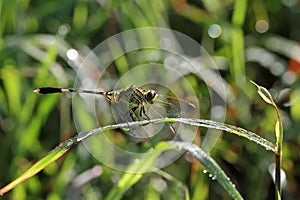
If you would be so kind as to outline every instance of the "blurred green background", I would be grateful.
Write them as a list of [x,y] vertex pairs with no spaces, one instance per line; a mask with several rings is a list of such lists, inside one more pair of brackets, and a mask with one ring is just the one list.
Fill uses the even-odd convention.
[[[298,42],[300,38],[300,2],[295,0],[251,1],[216,0],[190,1],[181,0],[127,1],[85,0],[67,1],[50,0],[46,1],[14,0],[0,0],[0,167],[0,187],[6,185],[62,141],[76,134],[71,111],[71,99],[60,95],[38,96],[32,92],[36,87],[47,86],[73,87],[76,74],[66,55],[68,49],[75,49],[83,55],[109,37],[126,30],[149,26],[170,28],[185,34],[194,39],[205,48],[214,59],[220,61],[218,67],[231,92],[227,96],[227,109],[226,122],[255,132],[273,142],[275,141],[274,128],[276,117],[275,112],[271,106],[265,104],[256,93],[256,89],[248,80],[254,81],[270,90],[282,112],[284,128],[283,155],[283,166],[286,176],[283,192],[284,199],[297,199],[300,195],[300,131],[300,87],[300,46]],[[87,153],[83,145],[78,145],[66,155],[37,175],[23,183],[0,199],[104,199],[117,184],[122,172],[111,169],[100,163]],[[253,143],[233,135],[225,134],[210,153],[229,176],[245,199],[274,199],[274,185],[268,169],[275,158],[272,153]],[[227,192],[204,173],[201,164],[182,157],[173,164],[164,169],[173,179],[168,180],[156,173],[144,173],[141,180],[126,192],[122,198],[141,199],[182,199],[184,192],[188,189],[191,199],[231,199]],[[81,175],[98,165],[102,167],[103,173],[99,176],[92,177],[83,184],[76,183]],[[115,66],[115,70],[111,71],[112,77],[120,77],[124,71],[120,66]],[[194,79],[194,86],[204,95],[199,85],[202,80]],[[200,118],[209,118],[209,112],[204,110]],[[209,103],[203,102],[202,107],[209,107]],[[201,136],[195,143],[201,143]]]

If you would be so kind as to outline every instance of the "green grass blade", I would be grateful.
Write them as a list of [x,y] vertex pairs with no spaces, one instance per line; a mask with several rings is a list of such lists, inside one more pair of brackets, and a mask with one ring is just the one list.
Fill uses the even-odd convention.
[[123,175],[119,181],[117,187],[116,187],[111,190],[106,198],[106,200],[110,200],[121,199],[126,191],[139,181],[142,177],[144,173],[135,173],[133,172],[140,171],[153,171],[156,161],[158,157],[161,152],[162,151],[170,149],[170,145],[166,144],[168,143],[161,142],[155,147],[155,151],[159,153],[155,154],[157,153],[151,153],[151,149],[148,154],[145,154],[145,157],[137,161],[137,162],[133,161],[132,163],[127,169],[128,172],[123,174]]
[[6,64],[6,66],[5,67],[1,69],[0,74],[1,72],[1,79],[3,83],[8,100],[7,102],[8,102],[9,109],[11,113],[16,115],[17,117],[21,107],[21,90],[22,86],[21,79],[20,80],[21,75],[20,73],[14,64]]
[[236,188],[234,184],[230,181],[230,179],[216,162],[210,155],[205,152],[200,148],[194,144],[187,143],[183,142],[179,142],[171,141],[168,143],[174,145],[176,148],[188,151],[189,153],[201,162],[201,163],[207,170],[207,171],[212,180],[214,180],[218,181],[221,186],[227,191],[229,195],[235,199],[243,199],[239,192]]
[[91,130],[91,131],[79,133],[78,137],[77,142],[79,142],[97,133],[102,131],[120,128],[128,128],[138,126],[143,126],[152,123],[176,123],[176,122],[194,126],[209,128],[220,130],[240,136],[245,138],[258,144],[263,147],[267,150],[273,151],[275,154],[277,150],[276,145],[269,141],[252,132],[246,130],[242,128],[232,125],[222,123],[210,120],[201,119],[193,118],[157,118],[159,119],[145,120],[141,121],[129,122],[106,126]]
[[247,10],[247,0],[239,0],[235,2],[233,13],[232,22],[233,25],[231,41],[232,55],[232,62],[230,68],[230,70],[235,80],[236,84],[242,88],[244,87],[246,82],[245,73],[245,67],[244,46],[244,35],[242,27],[244,23]]
[[237,135],[241,137],[243,137],[258,144],[262,146],[267,150],[272,150],[270,151],[276,152],[276,145],[275,145],[271,142],[265,139],[254,133],[233,125],[226,124],[214,121],[208,120],[199,119],[179,118],[175,119],[176,121],[182,123],[195,126],[210,128],[223,131]]
[[65,154],[73,145],[77,144],[76,139],[75,137],[74,137],[62,143],[54,149],[51,151],[45,156],[38,161],[27,170],[21,175],[13,181],[4,187],[0,189],[0,195],[2,195],[6,193],[24,181],[33,176],[42,170]]

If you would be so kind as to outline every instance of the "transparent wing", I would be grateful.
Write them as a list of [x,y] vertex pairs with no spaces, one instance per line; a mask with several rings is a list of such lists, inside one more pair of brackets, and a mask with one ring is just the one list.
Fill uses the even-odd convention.
[[191,101],[175,98],[177,97],[167,96],[162,96],[160,95],[158,99],[154,102],[153,107],[149,112],[152,112],[159,113],[159,116],[156,117],[192,117],[194,112],[198,110],[196,104]]
[[[158,99],[157,98],[153,104],[148,103],[145,107],[147,114],[151,119],[167,117],[177,118],[180,117],[192,117],[197,116],[198,108],[197,110],[196,104],[191,101],[179,99],[175,97],[167,96],[162,96],[160,95]],[[154,144],[161,140],[169,140],[174,139],[179,141],[181,136],[177,134],[179,129],[180,124],[174,123],[162,123],[157,125],[155,124],[150,126],[155,127],[155,137],[152,138]]]

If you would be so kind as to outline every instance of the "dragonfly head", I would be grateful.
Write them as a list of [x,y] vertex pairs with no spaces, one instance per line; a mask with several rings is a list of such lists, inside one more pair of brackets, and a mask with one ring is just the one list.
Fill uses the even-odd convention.
[[157,91],[152,90],[148,90],[145,95],[146,100],[150,103],[155,103],[153,102],[157,99],[158,95],[156,92]]

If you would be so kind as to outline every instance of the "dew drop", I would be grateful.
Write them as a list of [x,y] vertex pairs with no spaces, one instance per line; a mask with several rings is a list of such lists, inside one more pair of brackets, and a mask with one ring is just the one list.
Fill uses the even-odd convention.
[[203,172],[205,175],[208,171],[207,170],[203,170]]

